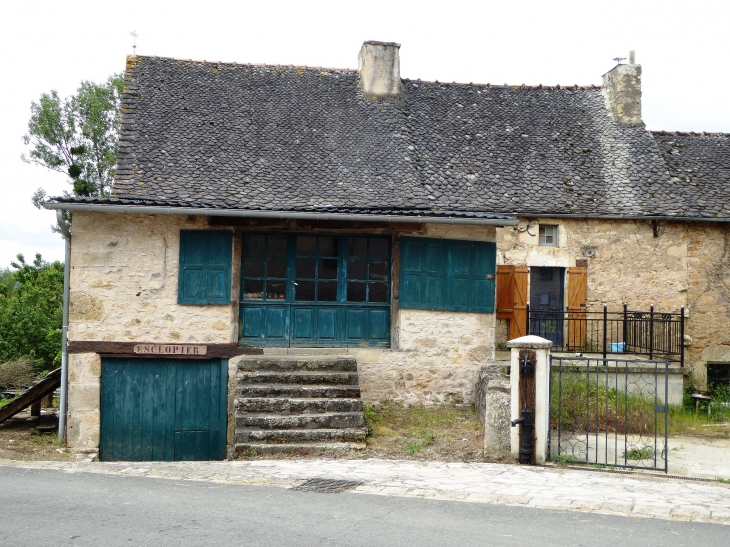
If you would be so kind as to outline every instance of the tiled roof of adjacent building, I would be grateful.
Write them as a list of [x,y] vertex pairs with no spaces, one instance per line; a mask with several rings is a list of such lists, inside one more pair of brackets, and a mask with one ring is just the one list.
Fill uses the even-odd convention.
[[675,185],[684,189],[685,200],[692,201],[695,210],[699,211],[699,216],[711,218],[730,218],[730,134],[712,133],[689,133],[653,132],[654,137],[665,160]]
[[468,213],[599,216],[604,215],[702,217],[706,208],[727,214],[727,200],[720,190],[711,194],[681,184],[670,175],[653,135],[641,127],[621,127],[610,118],[599,87],[492,86],[404,80],[402,102],[367,100],[361,95],[358,72],[352,70],[211,63],[152,57],[129,57],[126,75],[117,177],[111,193],[115,199],[161,203],[203,203],[218,208],[290,211],[430,211],[437,214]]

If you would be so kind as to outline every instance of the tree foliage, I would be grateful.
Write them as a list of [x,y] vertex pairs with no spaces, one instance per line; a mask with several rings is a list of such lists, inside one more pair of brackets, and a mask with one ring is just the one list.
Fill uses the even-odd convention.
[[57,261],[50,263],[43,260],[40,254],[36,254],[33,264],[28,264],[20,253],[12,264],[12,270],[3,270],[10,273],[10,280],[5,284],[0,285],[0,363],[27,357],[34,362],[35,372],[48,371],[60,365],[64,265]]
[[[73,191],[65,195],[107,197],[115,174],[118,137],[121,120],[121,99],[123,88],[123,77],[117,73],[101,84],[87,81],[82,82],[75,95],[61,99],[55,90],[42,94],[39,101],[31,103],[31,117],[28,123],[28,133],[22,138],[29,149],[22,156],[23,161],[68,174]],[[33,202],[38,208],[46,198],[46,192],[41,188],[34,193]]]

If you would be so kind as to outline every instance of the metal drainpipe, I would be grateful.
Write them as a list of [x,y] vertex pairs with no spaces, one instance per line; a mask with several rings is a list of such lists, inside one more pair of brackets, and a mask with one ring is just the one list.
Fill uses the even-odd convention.
[[62,210],[56,210],[57,223],[65,239],[64,285],[63,300],[62,341],[61,384],[59,407],[59,420],[58,439],[60,443],[65,443],[66,435],[67,399],[68,385],[68,350],[67,339],[68,323],[70,280],[71,236],[71,234],[64,219]]

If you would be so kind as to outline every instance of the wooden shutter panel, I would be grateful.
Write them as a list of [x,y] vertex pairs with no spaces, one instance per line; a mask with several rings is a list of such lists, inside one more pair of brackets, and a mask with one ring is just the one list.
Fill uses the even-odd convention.
[[402,238],[400,266],[401,271],[399,303],[400,308],[411,308],[435,310],[446,310],[489,313],[494,312],[495,284],[496,244],[487,242],[480,242],[418,238]]
[[401,243],[401,275],[399,305],[405,308],[432,309],[444,309],[446,304],[447,242],[439,240],[412,238],[402,238]]
[[513,284],[514,270],[514,266],[510,265],[498,265],[496,282],[497,288],[497,304],[496,317],[499,319],[511,319],[513,315],[514,301],[514,289]]
[[527,321],[527,310],[526,306],[528,299],[528,275],[529,269],[525,266],[514,266],[512,279],[513,313],[510,323],[510,329],[509,336],[510,340],[527,335],[526,323]]
[[178,288],[178,303],[185,305],[226,305],[230,303],[232,252],[232,233],[224,231],[184,230],[180,234],[180,262]]
[[583,267],[577,267],[568,269],[568,349],[573,350],[583,350],[585,346],[587,325],[586,316],[587,292],[587,268]]

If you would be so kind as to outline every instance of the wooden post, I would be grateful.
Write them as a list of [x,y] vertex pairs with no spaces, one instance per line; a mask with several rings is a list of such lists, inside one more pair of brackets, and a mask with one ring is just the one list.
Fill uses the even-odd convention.
[[38,417],[40,416],[41,408],[41,400],[37,401],[31,405],[30,410],[31,417]]

